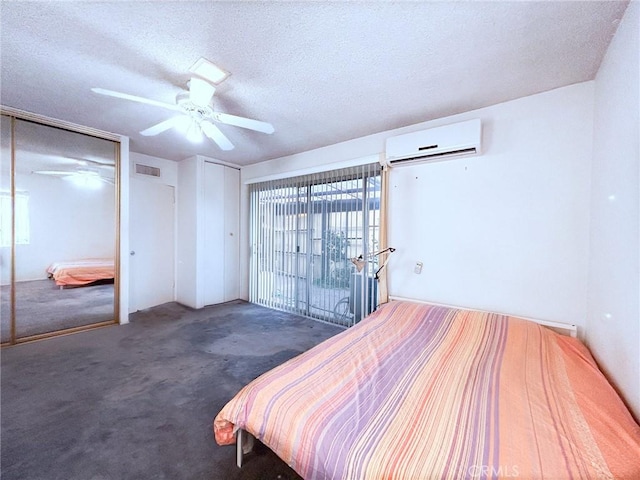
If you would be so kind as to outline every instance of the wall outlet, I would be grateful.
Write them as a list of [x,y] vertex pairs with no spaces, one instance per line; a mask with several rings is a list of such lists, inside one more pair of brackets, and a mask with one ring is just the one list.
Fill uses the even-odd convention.
[[414,273],[417,274],[421,274],[423,266],[423,262],[416,262],[414,269]]

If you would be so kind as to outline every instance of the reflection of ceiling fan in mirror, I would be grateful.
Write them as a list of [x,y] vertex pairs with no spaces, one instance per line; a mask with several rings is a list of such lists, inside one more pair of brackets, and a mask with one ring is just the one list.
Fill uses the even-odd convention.
[[151,105],[179,112],[181,114],[152,126],[139,133],[145,136],[154,136],[173,128],[181,132],[192,142],[201,142],[203,134],[212,140],[223,150],[231,150],[235,147],[230,141],[214,123],[220,123],[239,127],[271,135],[274,131],[274,127],[269,123],[215,111],[212,106],[212,100],[216,89],[212,84],[200,78],[192,77],[188,83],[189,91],[177,94],[175,105],[101,88],[91,88],[95,93]]
[[[77,165],[73,168],[41,170],[34,170],[30,173],[35,174],[49,176],[70,180],[74,184],[87,187],[97,187],[103,183],[114,185],[114,174],[113,169],[115,168],[113,164],[89,159],[76,159],[66,158],[65,160],[74,162]],[[110,171],[108,175],[102,172],[103,168]]]

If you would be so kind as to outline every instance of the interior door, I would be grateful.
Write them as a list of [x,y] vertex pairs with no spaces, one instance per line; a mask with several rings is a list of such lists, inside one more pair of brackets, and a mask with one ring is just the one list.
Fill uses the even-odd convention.
[[165,303],[174,301],[175,264],[175,220],[174,187],[133,177],[131,181],[130,190],[130,279],[130,311],[140,310]]

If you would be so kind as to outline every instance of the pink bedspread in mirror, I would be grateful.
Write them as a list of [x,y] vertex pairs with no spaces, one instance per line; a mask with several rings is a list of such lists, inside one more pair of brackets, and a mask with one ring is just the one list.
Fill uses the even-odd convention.
[[107,280],[115,278],[115,265],[113,259],[105,258],[106,259],[99,258],[95,259],[87,259],[71,261],[55,262],[48,267],[47,272],[50,277],[54,279],[57,285],[62,286],[76,286],[89,284],[101,280]]

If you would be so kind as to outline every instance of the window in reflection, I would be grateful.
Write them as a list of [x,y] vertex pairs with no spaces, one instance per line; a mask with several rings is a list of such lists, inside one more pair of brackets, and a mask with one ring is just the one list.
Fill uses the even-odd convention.
[[[16,192],[15,199],[16,244],[21,245],[25,245],[29,244],[29,196],[27,192]],[[7,192],[0,192],[0,247],[11,247],[11,195]]]

